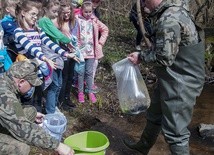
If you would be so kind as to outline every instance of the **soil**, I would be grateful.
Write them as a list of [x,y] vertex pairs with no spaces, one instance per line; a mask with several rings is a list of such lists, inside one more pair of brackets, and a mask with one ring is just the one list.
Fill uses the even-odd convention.
[[[105,134],[109,139],[110,145],[106,152],[106,155],[137,155],[141,153],[128,149],[123,143],[123,139],[128,139],[134,141],[140,140],[139,139],[142,131],[145,125],[146,120],[145,117],[145,112],[138,115],[134,115],[114,114],[107,112],[94,110],[93,112],[89,111],[85,114],[80,117],[75,121],[74,125],[71,130],[73,132],[79,132],[87,130],[94,130],[99,131]],[[191,132],[190,145],[191,155],[214,155],[214,139],[203,139],[199,134],[198,129],[198,125],[201,123],[214,124],[213,116],[214,110],[212,103],[213,99],[214,99],[213,95],[214,91],[214,85],[206,85],[202,94],[198,99],[195,107],[194,112],[193,118],[189,128]],[[150,152],[151,155],[169,155],[170,153],[168,146],[164,139],[164,137],[160,134],[157,141],[155,145]],[[77,113],[70,113],[71,116],[80,115]]]
[[[123,140],[126,139],[133,141],[139,140],[142,131],[145,125],[146,121],[145,116],[145,112],[137,115],[126,115],[121,113],[118,105],[119,105],[116,93],[116,83],[113,78],[110,80],[105,80],[106,82],[102,85],[98,83],[101,89],[97,95],[99,99],[100,98],[97,104],[83,103],[85,104],[77,104],[77,108],[72,111],[61,110],[66,116],[68,120],[68,124],[67,129],[63,136],[65,138],[72,134],[78,133],[84,131],[92,130],[99,131],[105,134],[108,138],[110,142],[110,146],[106,149],[106,155],[140,155],[140,153],[129,149],[123,144]],[[193,118],[189,128],[191,132],[190,145],[191,155],[214,155],[214,139],[204,138],[200,137],[198,130],[198,125],[201,123],[210,124],[214,124],[213,116],[214,112],[214,105],[212,104],[214,99],[213,92],[214,94],[214,85],[206,85],[201,96],[197,99],[197,103],[195,107]],[[164,137],[160,134],[155,145],[151,150],[149,154],[152,155],[169,155],[170,153],[168,146],[164,139]],[[30,154],[35,155],[35,154],[42,155],[51,155],[57,154],[52,151],[39,149],[33,147]],[[153,84],[148,84],[151,93]]]

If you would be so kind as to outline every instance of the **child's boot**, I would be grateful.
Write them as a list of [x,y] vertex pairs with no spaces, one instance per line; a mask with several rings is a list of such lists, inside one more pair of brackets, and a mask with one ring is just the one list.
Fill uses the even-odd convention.
[[96,97],[93,93],[89,93],[89,99],[91,103],[96,103],[97,101]]
[[85,102],[84,97],[84,93],[83,92],[79,92],[78,95],[78,100],[80,103],[84,103]]

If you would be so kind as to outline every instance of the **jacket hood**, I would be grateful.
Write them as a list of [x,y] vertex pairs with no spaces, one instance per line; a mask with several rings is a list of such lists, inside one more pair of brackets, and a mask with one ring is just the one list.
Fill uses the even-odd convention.
[[163,0],[157,8],[150,13],[150,16],[154,16],[160,12],[163,12],[161,11],[165,10],[170,7],[182,7],[186,10],[189,11],[189,0]]
[[1,21],[3,22],[10,21],[14,21],[16,19],[10,15],[5,15]]
[[[85,18],[82,14],[82,13],[78,15],[78,18],[83,19],[89,20]],[[93,20],[98,18],[93,14],[92,14],[89,19]]]

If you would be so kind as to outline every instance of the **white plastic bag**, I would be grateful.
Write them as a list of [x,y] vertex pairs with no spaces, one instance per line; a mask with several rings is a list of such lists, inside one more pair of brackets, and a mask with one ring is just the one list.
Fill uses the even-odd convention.
[[120,106],[123,113],[132,114],[138,114],[138,113],[146,111],[150,105],[150,97],[145,83],[139,69],[137,65],[135,65],[126,58],[114,64],[113,65],[112,67],[116,76],[117,84],[117,89]]

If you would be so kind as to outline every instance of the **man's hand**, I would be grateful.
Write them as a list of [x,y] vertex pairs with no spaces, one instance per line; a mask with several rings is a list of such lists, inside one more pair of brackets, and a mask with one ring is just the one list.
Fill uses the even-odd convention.
[[72,148],[62,143],[61,142],[56,150],[59,154],[60,155],[74,155],[74,150],[72,149],[70,149]]
[[138,52],[134,52],[128,55],[128,59],[134,64],[139,64],[141,62],[139,58],[140,57],[140,53]]
[[39,112],[37,112],[36,119],[35,118],[36,123],[40,124],[41,123],[42,123],[45,115]]

